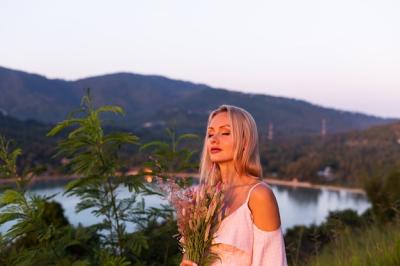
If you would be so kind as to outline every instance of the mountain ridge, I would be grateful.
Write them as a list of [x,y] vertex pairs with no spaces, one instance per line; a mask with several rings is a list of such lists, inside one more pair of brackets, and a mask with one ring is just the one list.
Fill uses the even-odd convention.
[[145,75],[126,72],[119,72],[84,78],[69,81],[60,79],[49,79],[41,75],[0,67],[0,93],[4,97],[0,97],[0,108],[16,118],[23,119],[33,119],[48,123],[54,123],[64,119],[69,112],[79,107],[81,97],[84,95],[84,88],[90,88],[96,105],[119,105],[126,110],[126,117],[116,119],[116,124],[127,128],[148,127],[157,130],[167,126],[172,127],[186,131],[203,132],[209,112],[222,104],[236,105],[244,108],[254,115],[261,132],[266,132],[268,124],[274,124],[275,134],[279,136],[319,134],[322,118],[327,121],[328,132],[340,132],[393,122],[395,119],[382,118],[372,115],[367,115],[357,112],[350,112],[322,106],[298,99],[254,93],[246,93],[220,88],[214,88],[205,84],[172,79],[159,75]]

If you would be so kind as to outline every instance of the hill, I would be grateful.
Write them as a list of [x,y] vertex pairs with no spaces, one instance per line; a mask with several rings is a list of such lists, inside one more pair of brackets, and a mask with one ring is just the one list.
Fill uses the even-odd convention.
[[336,134],[324,137],[315,137],[309,136],[297,138],[275,140],[271,142],[265,139],[262,141],[261,150],[264,169],[268,175],[277,175],[281,177],[290,179],[295,178],[305,181],[309,181],[318,183],[322,182],[361,186],[365,180],[371,177],[384,175],[396,168],[400,168],[400,122],[387,125],[372,127],[366,130],[358,130],[350,132]]
[[327,120],[327,129],[329,133],[343,132],[356,129],[364,129],[370,126],[391,123],[394,119],[385,119],[374,116],[322,107],[300,100],[257,94],[243,93],[210,87],[206,85],[171,79],[162,76],[142,75],[127,73],[119,73],[93,77],[72,81],[56,79],[48,79],[42,76],[0,67],[0,108],[3,112],[20,119],[32,119],[48,123],[54,123],[65,118],[67,114],[78,107],[85,88],[92,88],[95,105],[121,105],[126,111],[126,117],[116,120],[115,125],[137,130],[143,129],[157,131],[167,126],[173,126],[181,131],[192,132],[203,134],[207,117],[210,111],[222,104],[233,104],[244,108],[253,114],[259,127],[259,131],[264,135],[270,122],[274,125],[274,132],[276,136],[287,136],[315,135],[320,133],[322,119]]
[[[301,181],[309,181],[317,183],[329,183],[361,187],[363,182],[368,177],[383,175],[400,166],[400,122],[387,125],[375,126],[365,130],[357,130],[349,132],[332,134],[324,137],[318,136],[284,137],[268,140],[266,136],[261,137],[260,153],[265,176],[274,176],[285,179],[297,178]],[[0,134],[16,141],[16,146],[23,148],[23,156],[19,166],[38,165],[45,165],[50,169],[60,169],[60,158],[53,158],[56,146],[57,138],[49,138],[45,136],[51,125],[31,120],[21,120],[0,114]],[[138,152],[138,146],[133,146],[123,152],[128,165],[135,166],[140,164],[147,159],[144,154]],[[152,140],[165,138],[164,131],[153,131],[147,128],[131,132],[140,137],[141,144]],[[191,149],[200,150],[201,140],[190,143]],[[106,126],[105,131],[126,131],[126,129]]]
[[55,154],[56,140],[46,137],[46,134],[52,126],[30,119],[26,120],[21,120],[11,117],[0,112],[0,135],[4,137],[8,140],[12,140],[12,148],[22,148],[22,155],[18,161],[18,165],[21,170],[28,167],[38,166],[39,165],[48,167],[51,165],[55,165],[58,163],[51,157]]

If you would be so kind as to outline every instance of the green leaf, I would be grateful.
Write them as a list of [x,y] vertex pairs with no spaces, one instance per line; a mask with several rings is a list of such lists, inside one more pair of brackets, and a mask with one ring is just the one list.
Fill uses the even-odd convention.
[[5,206],[11,204],[20,204],[24,202],[24,195],[19,192],[15,190],[6,190],[0,197],[0,207],[3,206]]
[[82,123],[83,120],[81,119],[70,119],[59,123],[54,127],[47,133],[47,136],[54,136],[60,132],[61,131],[68,127],[69,127],[74,124],[78,123],[78,124]]
[[26,218],[27,216],[21,213],[12,213],[2,212],[0,215],[0,225],[1,225],[8,222],[17,220]]
[[178,137],[177,141],[178,143],[183,140],[188,139],[200,139],[200,137],[196,134],[192,134],[186,133],[188,134],[183,134]]
[[17,157],[22,154],[22,150],[19,148],[15,149],[12,153],[11,151],[10,155],[11,158],[9,158],[13,161],[16,161]]
[[127,248],[133,253],[138,256],[139,256],[142,251],[142,249],[147,249],[149,248],[147,240],[147,238],[143,233],[137,232],[139,233],[134,233],[129,240],[127,244],[128,245]]
[[122,108],[118,106],[110,106],[106,105],[101,107],[96,110],[97,113],[107,112],[111,112],[117,114],[124,115],[124,112]]
[[123,143],[129,144],[127,143],[133,144],[138,143],[136,142],[140,139],[138,137],[133,135],[129,133],[112,133],[105,136],[104,141],[104,142],[108,143],[109,142],[114,142],[120,144],[125,144]]
[[169,148],[169,144],[166,143],[161,141],[154,141],[147,143],[141,146],[139,150],[140,151],[142,151],[151,147],[153,147],[161,149],[167,149]]

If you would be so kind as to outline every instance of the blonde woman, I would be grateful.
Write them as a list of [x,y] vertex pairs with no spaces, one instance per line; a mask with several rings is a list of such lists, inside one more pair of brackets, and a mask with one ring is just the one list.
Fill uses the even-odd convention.
[[[253,118],[248,112],[241,108],[228,105],[222,105],[211,113],[209,117],[200,166],[200,175],[202,180],[209,178],[217,179],[223,182],[227,209],[227,213],[215,237],[214,243],[217,243],[214,250],[221,258],[212,265],[237,266],[253,265],[258,266],[276,266],[287,265],[284,242],[281,227],[280,217],[277,203],[271,188],[265,183],[261,181],[262,175],[262,169],[259,156],[257,127]],[[180,266],[191,266],[196,264],[183,258]]]

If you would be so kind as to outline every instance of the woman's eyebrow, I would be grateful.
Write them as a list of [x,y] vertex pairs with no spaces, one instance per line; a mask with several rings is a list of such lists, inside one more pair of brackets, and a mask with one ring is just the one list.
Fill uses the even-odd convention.
[[[218,128],[229,127],[231,126],[228,124],[224,125],[223,125]],[[215,129],[212,127],[208,127],[208,129]]]

